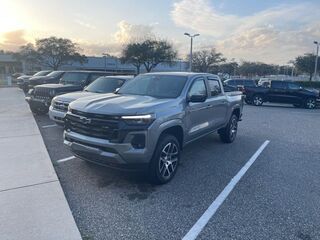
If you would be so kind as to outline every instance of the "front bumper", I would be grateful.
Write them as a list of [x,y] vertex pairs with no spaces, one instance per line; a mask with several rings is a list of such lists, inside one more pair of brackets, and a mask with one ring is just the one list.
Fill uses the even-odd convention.
[[49,109],[49,107],[51,103],[51,101],[50,100],[42,99],[38,99],[31,96],[27,96],[26,95],[25,100],[29,103],[30,107],[41,109]]
[[53,106],[50,106],[49,109],[49,115],[50,119],[54,121],[59,124],[64,124],[64,120],[63,120],[66,114],[67,113],[63,111],[59,111],[53,108]]
[[[112,168],[126,170],[146,170],[149,162],[152,156],[153,151],[149,150],[147,143],[145,148],[141,149],[137,149],[132,146],[130,142],[118,143],[113,143],[108,140],[91,137],[80,134],[73,132],[68,131],[64,131],[64,144],[69,147],[73,154],[81,159]],[[145,132],[139,132],[139,134],[143,133],[147,137],[147,131]]]

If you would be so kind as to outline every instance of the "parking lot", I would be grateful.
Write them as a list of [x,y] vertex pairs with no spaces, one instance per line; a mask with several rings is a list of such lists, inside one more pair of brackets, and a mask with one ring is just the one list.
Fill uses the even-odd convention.
[[181,166],[175,177],[170,183],[160,186],[150,185],[144,174],[121,172],[90,164],[76,158],[69,158],[73,155],[63,144],[63,128],[55,125],[47,116],[35,116],[38,125],[77,224],[84,239],[182,239],[217,197],[266,140],[270,142],[211,218],[197,239],[300,239],[305,240],[320,239],[320,131],[319,127],[320,109],[314,110],[299,109],[283,105],[266,105],[259,107],[246,105],[244,109],[243,121],[239,123],[239,129],[236,141],[231,144],[222,144],[217,134],[213,134],[186,147],[183,153]]

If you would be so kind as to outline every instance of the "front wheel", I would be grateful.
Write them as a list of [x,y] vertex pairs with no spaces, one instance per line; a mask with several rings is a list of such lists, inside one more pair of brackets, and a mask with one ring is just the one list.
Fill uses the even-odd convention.
[[39,108],[32,106],[30,106],[30,108],[32,112],[33,113],[39,115],[44,115],[48,113],[49,109],[45,108]]
[[165,134],[160,137],[157,146],[150,164],[149,174],[152,182],[156,184],[164,184],[170,181],[174,176],[176,174],[180,158],[180,145],[176,137],[172,135]]
[[255,95],[253,98],[253,101],[252,101],[255,106],[261,106],[262,105],[264,101],[262,96],[258,94],[259,95]]
[[232,143],[235,139],[237,134],[238,124],[238,118],[234,113],[231,117],[227,126],[223,128],[218,131],[221,141],[225,143]]
[[310,98],[308,99],[307,99],[305,103],[305,107],[308,109],[314,109],[316,106],[316,100],[314,98]]

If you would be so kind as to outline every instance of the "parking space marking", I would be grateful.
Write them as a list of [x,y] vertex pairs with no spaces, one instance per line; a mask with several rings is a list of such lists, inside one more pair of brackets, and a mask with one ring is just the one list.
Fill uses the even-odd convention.
[[77,158],[75,156],[71,156],[66,158],[65,158],[55,161],[58,163],[64,162]]
[[197,237],[200,233],[222,204],[240,180],[255,161],[270,142],[269,140],[266,140],[254,154],[249,160],[240,170],[231,180],[228,184],[213,202],[204,213],[183,238],[182,240],[193,240],[197,238]]
[[42,126],[42,128],[46,129],[44,128],[49,128],[59,126],[56,124],[53,124],[49,125]]

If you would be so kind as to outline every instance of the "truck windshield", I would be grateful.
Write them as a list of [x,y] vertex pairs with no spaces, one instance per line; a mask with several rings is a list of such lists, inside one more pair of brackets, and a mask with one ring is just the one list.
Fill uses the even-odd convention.
[[45,76],[51,72],[52,71],[41,71],[39,72],[38,72],[32,76]]
[[113,92],[118,88],[122,86],[125,81],[124,79],[115,78],[107,77],[101,77],[97,79],[86,88],[85,91],[89,92],[102,93],[109,93]]
[[64,84],[81,85],[87,80],[89,74],[88,73],[74,72],[67,72],[69,73],[65,73],[61,79],[60,83]]
[[161,75],[153,75],[144,75],[138,76],[124,85],[118,92],[120,94],[141,95],[145,95],[157,98],[175,98],[179,96],[187,80],[186,76]]

